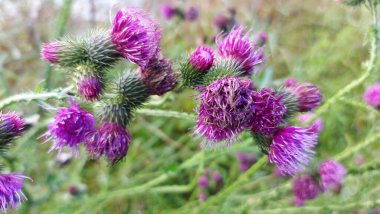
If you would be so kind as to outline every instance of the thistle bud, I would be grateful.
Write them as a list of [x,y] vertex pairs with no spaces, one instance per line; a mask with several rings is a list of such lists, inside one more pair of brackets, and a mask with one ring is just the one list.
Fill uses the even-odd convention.
[[5,146],[8,144],[21,134],[22,131],[24,127],[24,123],[22,119],[15,114],[13,113],[0,113],[0,147]]
[[199,72],[205,72],[209,70],[212,67],[214,59],[214,54],[211,48],[204,46],[200,46],[190,54],[189,60],[189,64]]
[[184,14],[185,20],[193,22],[193,21],[197,20],[198,16],[199,16],[199,12],[198,9],[192,6],[190,7],[186,9],[185,8]]
[[96,70],[88,66],[78,66],[73,73],[74,79],[76,83],[78,92],[82,97],[91,102],[98,99],[101,95],[104,87],[103,80],[104,73]]
[[58,63],[59,59],[58,56],[60,52],[61,44],[58,42],[50,42],[42,45],[41,52],[41,58],[46,61],[53,63]]
[[291,93],[295,98],[297,102],[297,110],[301,112],[305,112],[311,110],[320,105],[322,98],[322,96],[319,90],[315,85],[311,83],[306,82],[304,83],[299,83],[286,87],[287,91]]

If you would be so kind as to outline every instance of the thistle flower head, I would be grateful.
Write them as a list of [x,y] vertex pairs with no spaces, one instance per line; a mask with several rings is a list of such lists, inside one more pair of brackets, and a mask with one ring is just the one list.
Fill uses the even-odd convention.
[[116,46],[116,50],[125,58],[135,63],[141,67],[145,67],[150,59],[156,56],[159,50],[160,36],[160,32],[155,22],[150,18],[142,11],[138,9],[126,8],[118,11],[113,21],[112,27],[111,36],[112,43]]
[[214,61],[214,54],[211,48],[204,46],[200,46],[190,54],[189,58],[189,62],[193,68],[194,68],[200,72],[205,72],[209,70],[212,66]]
[[162,4],[161,8],[161,12],[164,18],[168,20],[172,18],[175,13],[175,11],[173,7],[168,4],[164,3],[165,4]]
[[23,186],[23,183],[24,179],[31,179],[19,173],[11,173],[9,174],[0,174],[0,208],[3,213],[7,213],[5,212],[10,209],[15,209],[17,203],[27,199],[21,190]]
[[86,141],[86,146],[87,150],[91,157],[96,159],[102,157],[100,156],[105,156],[106,158],[112,165],[123,159],[126,155],[128,150],[128,146],[131,140],[130,136],[124,127],[120,126],[115,123],[107,122],[103,122],[100,126],[96,131],[92,138]]
[[220,14],[216,16],[213,21],[213,25],[219,29],[221,31],[225,31],[223,32],[227,31],[227,29],[230,23],[230,19],[226,16],[224,14]]
[[20,135],[24,127],[24,123],[22,119],[15,114],[13,113],[6,113],[4,114],[0,112],[0,145],[5,145],[9,143],[16,137]]
[[207,196],[204,192],[200,192],[198,195],[198,198],[199,202],[203,202],[207,200]]
[[211,147],[218,141],[225,141],[228,145],[235,140],[238,134],[246,128],[247,128],[248,124],[247,118],[250,118],[254,110],[252,96],[253,90],[251,89],[253,86],[252,82],[248,79],[242,80],[236,77],[225,77],[211,83],[211,84],[203,89],[197,96],[200,103],[198,110],[197,108],[198,118],[195,133],[205,137],[204,143],[208,142]]
[[186,9],[185,8],[184,14],[185,20],[190,21],[194,21],[198,18],[199,14],[199,12],[197,8],[192,6],[190,7]]
[[296,98],[298,105],[298,111],[303,112],[309,111],[320,105],[322,98],[321,94],[318,88],[314,84],[305,82],[306,83],[299,83],[286,87]]
[[77,86],[78,93],[87,100],[91,102],[98,99],[102,91],[102,82],[97,77],[93,76],[87,76],[89,77],[85,77],[78,81]]
[[297,83],[295,79],[293,78],[287,78],[284,82],[283,84],[285,88],[286,87],[295,86]]
[[285,105],[281,101],[283,97],[277,97],[275,91],[271,89],[264,88],[259,91],[252,94],[253,104],[255,109],[250,122],[251,131],[255,133],[260,133],[264,135],[271,135],[277,130],[279,125],[284,122],[284,114],[286,113],[286,109]]
[[343,179],[346,173],[346,171],[344,167],[339,163],[333,160],[329,159],[326,160],[320,164],[319,168],[320,184],[323,190],[336,189],[340,188]]
[[242,75],[249,75],[257,72],[258,71],[255,67],[260,64],[264,62],[263,52],[263,48],[261,47],[258,48],[252,41],[250,41],[247,35],[244,31],[244,27],[234,27],[226,37],[222,39],[217,39],[216,41],[218,48],[219,55],[224,58],[231,60],[238,65]]
[[237,153],[236,154],[236,158],[238,159],[239,163],[239,170],[243,172],[247,171],[257,160],[256,156],[250,154],[239,152]]
[[60,53],[60,49],[61,45],[59,42],[48,42],[50,43],[45,43],[42,45],[41,52],[41,58],[46,61],[53,63],[57,63],[59,60],[57,55]]
[[216,184],[220,184],[222,181],[222,177],[220,173],[221,172],[216,171],[214,172],[213,172],[212,176],[213,180]]
[[161,57],[157,58],[155,57],[150,59],[148,64],[145,68],[141,68],[139,71],[141,81],[143,82],[148,91],[152,95],[161,95],[167,92],[172,90],[176,87],[177,83],[177,75],[173,72],[172,67],[172,63],[168,59]]
[[269,162],[275,164],[282,173],[282,174],[286,174],[293,175],[304,168],[304,165],[307,165],[311,157],[315,152],[311,150],[317,143],[317,134],[313,131],[308,128],[290,126],[279,129],[274,136],[272,141],[270,145],[268,157],[269,158]]
[[203,188],[207,187],[208,185],[208,180],[206,176],[202,176],[198,178],[198,187]]
[[68,147],[76,154],[78,154],[78,145],[86,140],[91,137],[94,132],[95,119],[91,113],[87,112],[80,108],[79,108],[77,104],[73,102],[69,102],[70,107],[62,107],[57,111],[53,121],[49,123],[48,127],[48,131],[40,137],[46,137],[46,142],[52,140],[53,144],[49,150],[49,152],[56,149],[60,152],[64,147]]
[[[318,118],[310,125],[310,129],[315,132],[318,133],[322,131],[323,127],[323,123],[322,119]],[[309,120],[314,114],[311,112],[307,112],[302,114],[297,117],[298,122],[302,123],[302,124]]]
[[264,32],[260,32],[256,34],[257,38],[257,44],[259,44],[261,46],[265,44],[267,42],[268,38],[267,34]]
[[377,108],[380,107],[380,83],[377,83],[367,88],[363,95],[363,99],[365,103],[366,103],[370,106]]
[[306,174],[302,174],[294,179],[292,185],[292,186],[294,201],[293,201],[296,206],[303,206],[305,200],[309,200],[314,199],[318,195],[319,189],[318,185],[316,184],[310,175]]

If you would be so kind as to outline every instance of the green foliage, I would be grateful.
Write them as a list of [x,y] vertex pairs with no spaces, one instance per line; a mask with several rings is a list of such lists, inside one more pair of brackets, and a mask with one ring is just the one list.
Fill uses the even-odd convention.
[[365,3],[367,1],[365,0],[345,0],[344,3],[350,6],[358,6]]

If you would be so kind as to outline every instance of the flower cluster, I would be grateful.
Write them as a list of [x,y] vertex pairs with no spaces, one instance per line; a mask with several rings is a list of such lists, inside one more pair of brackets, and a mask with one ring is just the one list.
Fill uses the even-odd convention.
[[161,10],[162,16],[167,20],[169,20],[176,16],[177,17],[180,19],[192,22],[197,20],[198,16],[199,16],[199,12],[197,8],[193,6],[188,7],[184,9],[178,6],[172,6],[166,3],[164,3],[163,5],[162,3]]
[[370,106],[374,107],[375,108],[379,108],[380,106],[380,83],[377,83],[367,88],[363,95],[363,99],[365,103],[366,103]]
[[[346,173],[345,168],[339,163],[331,159],[327,159],[319,165],[318,173],[314,178],[309,174],[304,173],[298,176],[294,179],[292,184],[293,196],[293,204],[297,206],[303,206],[306,200],[310,200],[316,198],[319,193],[325,191],[331,190],[335,192],[339,192],[342,184],[343,179]],[[317,181],[319,178],[319,182]]]
[[[17,203],[21,202],[26,199],[26,198],[22,191],[23,183],[24,179],[31,179],[19,173],[10,173],[8,174],[0,173],[0,208],[3,213],[6,213],[7,210],[16,208]],[[5,152],[10,144],[13,142],[16,137],[20,136],[23,130],[24,126],[24,121],[14,113],[0,113],[0,151]]]
[[[143,10],[132,8],[123,8],[116,13],[109,30],[96,30],[75,39],[66,38],[62,40],[47,43],[42,46],[41,55],[42,59],[66,69],[75,82],[78,94],[83,98],[83,102],[93,102],[95,114],[87,111],[80,107],[80,104],[70,100],[68,107],[62,107],[58,109],[53,121],[49,124],[47,132],[41,136],[48,141],[54,141],[49,151],[56,149],[60,152],[65,148],[71,150],[74,154],[78,154],[78,147],[81,143],[85,145],[90,157],[97,159],[103,156],[107,159],[109,163],[114,164],[121,160],[126,156],[131,139],[126,127],[132,119],[134,111],[145,103],[151,95],[161,95],[174,89],[177,84],[177,77],[172,68],[172,62],[159,54],[161,33],[157,24]],[[139,67],[134,71],[124,71],[117,77],[113,79],[105,79],[107,72],[111,72],[115,64],[123,58]]]
[[228,35],[222,38],[218,38],[216,42],[217,50],[214,59],[212,49],[200,46],[190,54],[188,60],[182,64],[180,71],[182,84],[185,87],[192,87],[200,91],[196,96],[199,103],[196,109],[198,116],[196,121],[195,134],[203,137],[202,146],[208,145],[212,147],[225,144],[229,145],[238,140],[238,135],[245,130],[250,131],[262,152],[268,155],[269,162],[275,164],[281,173],[293,175],[305,167],[314,153],[312,149],[316,146],[318,133],[321,129],[321,124],[317,121],[309,127],[300,127],[288,125],[289,118],[297,112],[307,112],[318,106],[321,101],[321,95],[316,86],[310,83],[298,83],[294,80],[285,82],[280,89],[264,88],[258,89],[248,77],[259,71],[259,65],[264,62],[263,47],[257,45],[250,39],[242,26],[235,26]]
[[219,191],[222,186],[223,182],[220,172],[216,171],[212,172],[208,169],[206,168],[204,171],[203,175],[198,178],[198,184],[197,186],[199,191],[198,195],[198,199],[201,203],[208,199],[207,198],[208,195],[215,194]]

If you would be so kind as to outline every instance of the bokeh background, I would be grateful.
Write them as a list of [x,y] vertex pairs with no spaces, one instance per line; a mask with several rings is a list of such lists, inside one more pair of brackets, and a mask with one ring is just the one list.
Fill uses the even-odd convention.
[[[364,8],[351,8],[333,0],[287,0],[190,0],[186,1],[126,0],[0,0],[0,99],[15,94],[44,89],[46,72],[51,69],[51,88],[67,87],[68,82],[65,74],[40,60],[40,49],[41,43],[56,39],[65,34],[80,35],[92,28],[99,27],[108,28],[113,14],[117,9],[127,6],[142,7],[160,23],[163,33],[161,45],[162,54],[174,62],[178,61],[198,45],[205,42],[212,45],[212,37],[219,33],[213,24],[213,19],[219,14],[228,14],[231,8],[235,8],[237,21],[249,28],[253,39],[257,32],[264,31],[268,36],[265,51],[267,60],[260,74],[253,77],[253,81],[262,86],[279,84],[288,77],[317,84],[326,100],[361,74],[369,54],[368,30],[371,20],[369,12]],[[88,160],[83,150],[79,158],[73,158],[68,154],[47,153],[50,144],[41,144],[42,140],[36,140],[45,130],[52,113],[41,109],[38,103],[20,103],[5,109],[20,112],[31,125],[24,136],[20,138],[2,160],[4,170],[25,172],[34,182],[26,182],[25,187],[29,200],[13,213],[192,213],[192,208],[199,205],[196,183],[205,168],[221,173],[223,184],[220,188],[229,187],[241,174],[235,152],[243,152],[261,156],[249,135],[243,134],[241,144],[225,150],[206,151],[200,155],[199,140],[192,136],[193,120],[138,115],[129,127],[134,142],[130,145],[126,160],[111,168],[104,160],[93,161]],[[308,202],[304,208],[293,209],[291,203],[292,195],[288,188],[291,178],[279,178],[271,174],[274,166],[267,164],[223,200],[204,208],[204,213],[255,213],[261,211],[271,213],[371,213],[376,205],[375,201],[380,195],[380,187],[378,167],[379,142],[352,153],[341,161],[349,172],[339,194],[326,193]],[[336,103],[320,117],[324,120],[324,129],[320,136],[316,155],[307,170],[315,170],[319,162],[329,157],[334,157],[362,142],[370,135],[379,131],[376,124],[379,118],[379,112],[360,104],[365,87],[379,80],[380,76],[377,71],[366,82],[347,96],[356,103],[342,100]],[[154,98],[147,107],[192,113],[195,105],[191,96],[196,92],[189,90],[167,94],[162,98]],[[194,5],[199,11],[199,18],[193,22],[177,19],[165,20],[161,13],[161,6],[164,2],[184,8]],[[147,182],[163,175],[168,176],[159,186],[177,185],[182,188],[169,192],[146,187]],[[368,201],[368,205],[359,208],[355,203]],[[211,197],[217,190],[206,193]],[[358,164],[358,159],[364,159],[363,163]]]

